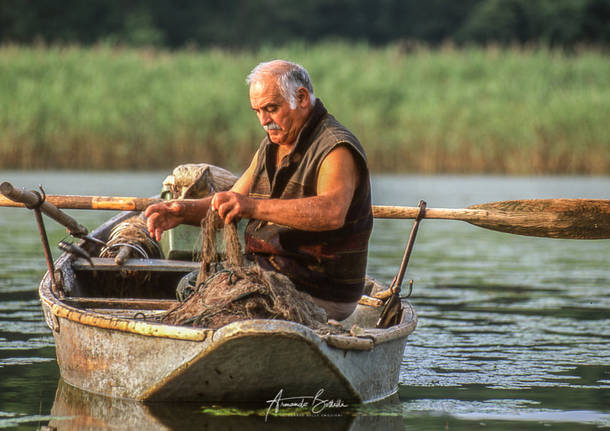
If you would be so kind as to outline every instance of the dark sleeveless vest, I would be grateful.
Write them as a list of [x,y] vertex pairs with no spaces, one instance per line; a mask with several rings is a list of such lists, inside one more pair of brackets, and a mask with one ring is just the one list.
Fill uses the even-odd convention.
[[304,231],[258,220],[251,220],[246,227],[245,236],[246,254],[264,268],[278,271],[289,277],[298,289],[306,292],[317,298],[339,302],[355,302],[362,296],[367,260],[368,243],[373,223],[369,174],[364,150],[355,136],[326,111],[319,98],[310,116],[300,133],[292,152],[282,160],[280,166],[275,169],[277,145],[270,142],[268,137],[263,140],[258,150],[258,157],[249,196],[253,198],[267,198],[290,199],[315,196],[318,172],[324,159],[334,148],[343,145],[351,150],[359,171],[359,182],[347,214],[344,226],[335,230],[319,232]]

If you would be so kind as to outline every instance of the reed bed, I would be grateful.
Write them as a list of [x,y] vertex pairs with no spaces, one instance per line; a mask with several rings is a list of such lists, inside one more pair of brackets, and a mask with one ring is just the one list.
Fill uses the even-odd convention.
[[174,52],[101,46],[92,48],[70,47],[28,47],[8,45],[0,47],[0,168],[109,169],[168,169],[182,162],[209,162],[238,171],[245,168],[263,133],[250,108],[244,77],[257,62],[275,58],[287,58],[302,64],[309,69],[317,93],[330,111],[359,137],[366,149],[374,172],[553,174],[610,174],[610,61],[608,55],[591,49],[568,54],[547,49],[454,48],[430,49],[398,44],[380,48],[337,42],[261,49],[255,52],[233,52],[216,49]]

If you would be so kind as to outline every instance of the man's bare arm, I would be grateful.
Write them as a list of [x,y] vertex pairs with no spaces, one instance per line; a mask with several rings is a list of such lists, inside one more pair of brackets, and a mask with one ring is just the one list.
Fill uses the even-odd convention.
[[337,229],[344,225],[346,216],[358,182],[358,175],[356,163],[350,150],[344,146],[340,146],[329,153],[323,162],[318,174],[317,189],[317,195],[313,197],[293,199],[252,199],[238,193],[229,192],[217,193],[212,201],[212,207],[218,210],[220,215],[227,223],[239,217],[246,218],[252,218],[292,227],[297,229],[313,231],[323,231]]

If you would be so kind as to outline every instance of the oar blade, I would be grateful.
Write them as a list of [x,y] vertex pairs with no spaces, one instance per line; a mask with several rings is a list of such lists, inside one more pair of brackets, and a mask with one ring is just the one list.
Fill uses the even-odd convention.
[[485,214],[475,219],[467,220],[471,224],[498,231],[515,234],[540,237],[570,239],[610,239],[610,200],[578,199],[532,199],[495,202],[470,206],[469,209],[484,210]]

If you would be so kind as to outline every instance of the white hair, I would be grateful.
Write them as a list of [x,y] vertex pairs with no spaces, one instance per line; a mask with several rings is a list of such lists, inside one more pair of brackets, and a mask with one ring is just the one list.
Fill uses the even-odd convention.
[[298,64],[282,60],[271,60],[273,61],[259,63],[248,75],[245,82],[250,85],[265,75],[270,75],[275,77],[281,94],[288,103],[291,109],[296,109],[297,103],[296,97],[298,89],[302,87],[306,89],[309,93],[311,106],[315,103],[315,98],[312,84],[308,73],[304,67]]

